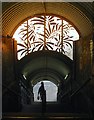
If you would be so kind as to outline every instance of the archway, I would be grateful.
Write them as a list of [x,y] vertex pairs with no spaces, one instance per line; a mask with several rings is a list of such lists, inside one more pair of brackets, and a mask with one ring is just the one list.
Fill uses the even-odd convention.
[[[46,101],[49,102],[57,102],[57,96],[58,88],[53,82],[46,80],[44,81],[42,82],[44,82],[44,86],[46,91]],[[34,102],[39,102],[42,100],[38,100],[37,97],[38,91],[40,84],[42,81],[39,82],[35,85],[33,87],[34,98]]]
[[40,14],[42,15],[37,15],[28,19],[28,18],[21,24],[15,32],[13,36],[17,41],[17,50],[18,60],[19,60],[25,56],[33,52],[44,50],[49,50],[59,52],[65,55],[71,59],[73,60],[73,41],[75,41],[79,40],[79,34],[76,28],[69,22],[63,18],[63,17],[51,14],[46,15],[44,14]]
[[[32,98],[34,98],[33,101],[37,102],[36,97],[38,88],[39,87],[35,88],[37,90],[34,90],[34,86],[36,86],[41,80],[44,81],[46,80],[47,81],[51,83],[49,84],[56,87],[53,87],[54,91],[55,92],[51,92],[55,94],[53,98],[55,99],[47,98],[48,103],[49,102],[56,102],[58,99],[59,101],[57,93],[59,91],[57,90],[59,86],[62,83],[60,82],[66,83],[67,86],[68,80],[69,82],[72,77],[72,75],[73,61],[66,56],[61,53],[53,51],[36,51],[38,52],[33,52],[26,56],[20,60],[18,62],[18,72],[22,74],[24,77],[23,84],[24,82],[27,86],[28,84],[27,89],[31,91],[32,91]],[[52,95],[48,93],[50,92],[46,93],[50,95],[47,96]],[[46,84],[45,85],[48,83],[46,81]],[[70,76],[67,75],[70,74]],[[64,93],[66,92],[65,90]]]
[[[79,12],[78,13],[80,13],[80,14],[75,14],[76,13],[76,11],[74,13],[75,16],[80,15],[80,16],[84,16],[83,19],[80,19],[79,21],[77,19],[80,18],[80,17],[77,17],[77,18],[73,16],[72,16],[72,14],[66,14],[67,12],[65,12],[66,15],[69,15],[69,16],[66,16],[66,19],[68,17],[70,18],[71,15],[73,19],[75,19],[75,22],[73,22],[73,20],[71,19],[70,20],[72,20],[73,23],[76,25],[77,27],[80,28],[79,26],[81,26],[82,25],[81,29],[78,30],[81,30],[81,33],[84,36],[87,35],[92,32],[87,32],[90,31],[90,27],[88,27],[89,24],[88,24],[89,22],[83,22],[84,21],[84,19],[87,19],[86,16],[82,15],[82,12],[79,11],[78,9],[77,9]],[[7,11],[8,11],[8,13],[11,13],[13,11],[13,14],[11,14],[12,17],[11,17],[11,20],[10,17],[7,17],[7,19],[6,20],[4,20],[5,22],[2,22],[6,24],[3,24],[4,25],[4,28],[7,28],[7,29],[4,29],[5,31],[4,32],[6,36],[6,34],[9,34],[9,35],[13,33],[10,32],[13,30],[13,28],[15,28],[16,25],[18,25],[18,22],[16,22],[16,24],[15,24],[14,19],[12,19],[12,18],[14,18],[15,13],[17,13],[17,16],[18,16],[18,13],[21,13],[21,12],[17,12],[15,8],[15,12],[14,11],[13,9],[10,9],[11,10],[11,12],[7,10],[5,13],[7,13]],[[29,15],[27,14],[27,16],[23,17],[20,16],[19,18],[17,17],[19,22],[23,19],[26,18]],[[60,13],[60,15],[62,15],[63,16],[64,12],[63,12],[64,7],[62,6],[62,8],[61,11],[58,14]],[[52,13],[55,13],[53,11],[51,11],[53,9],[54,10],[52,6],[52,9],[49,10],[49,8],[46,9],[48,10],[49,13],[51,11]],[[31,15],[30,11],[29,10],[26,10],[26,11],[29,11],[30,15]],[[69,12],[72,13],[70,10],[70,9],[68,9]],[[6,18],[6,14],[4,14],[5,17],[3,19]],[[12,24],[12,22],[11,21],[13,21],[14,23]],[[84,27],[84,25],[87,26],[87,27]],[[46,5],[46,7],[50,5]],[[68,4],[68,8],[70,8]],[[29,7],[29,8],[33,8],[33,7]],[[17,10],[21,10],[21,9],[17,9]],[[55,9],[57,13],[57,9]],[[89,28],[85,30],[85,28]],[[35,14],[34,12],[32,15]],[[74,11],[74,8],[73,8],[73,11]],[[7,14],[7,16],[8,16],[9,14]],[[19,20],[19,18],[22,18]],[[8,29],[8,26],[9,26],[9,29]],[[24,14],[22,14],[23,16]],[[77,22],[77,24],[75,24]],[[86,25],[85,23],[87,23]],[[11,27],[13,25],[13,27]],[[88,33],[88,34],[85,34]],[[39,12],[41,12],[39,11]],[[9,24],[9,23],[11,23]],[[11,24],[11,26],[10,25]],[[25,74],[25,75],[27,75]],[[48,4],[48,3],[47,3]],[[15,5],[14,6],[15,6]],[[21,6],[22,7],[22,6]],[[12,7],[11,7],[12,8]],[[61,8],[61,7],[60,7]],[[24,12],[23,12],[24,13]],[[21,14],[20,14],[21,15]],[[82,18],[82,17],[81,17]],[[76,19],[75,18],[76,18]],[[83,21],[82,21],[83,20]],[[7,22],[6,21],[7,21]],[[80,22],[79,21],[80,21]],[[79,23],[78,23],[79,22]],[[77,25],[78,24],[78,25]],[[79,25],[80,24],[80,25]],[[84,25],[83,25],[84,24]],[[82,29],[83,28],[83,29]],[[8,32],[7,32],[8,31]]]

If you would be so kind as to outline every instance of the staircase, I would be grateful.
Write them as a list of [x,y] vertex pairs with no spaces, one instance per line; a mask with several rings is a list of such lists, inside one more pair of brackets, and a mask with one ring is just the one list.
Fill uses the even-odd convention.
[[21,112],[15,113],[4,113],[3,116],[2,120],[33,120],[38,119],[42,120],[41,119],[45,120],[49,119],[48,120],[52,119],[53,120],[82,120],[80,119],[88,120],[86,119],[90,120],[92,118],[86,113],[76,113],[76,111],[73,112],[71,106],[61,105],[57,103],[47,103],[46,112],[47,113],[42,114],[41,111],[41,103],[34,103],[31,105],[23,105],[23,108]]
[[[49,119],[48,120],[52,119],[53,120],[84,120],[82,119],[87,120],[94,120],[91,114],[89,114],[89,110],[88,109],[87,104],[79,92],[80,88],[72,95],[72,99],[66,99],[60,104],[56,102],[47,103],[46,112],[47,113],[43,114],[41,112],[41,103],[33,103],[29,105],[25,105],[25,103],[22,107],[22,111],[18,112],[11,112],[3,113],[2,118],[2,120],[33,120],[38,119],[42,120],[41,119],[45,120]],[[78,96],[80,97],[74,96],[78,93],[79,93]],[[13,105],[11,104],[11,102],[9,106]],[[14,94],[13,90],[12,93]],[[18,105],[13,104],[16,106]]]

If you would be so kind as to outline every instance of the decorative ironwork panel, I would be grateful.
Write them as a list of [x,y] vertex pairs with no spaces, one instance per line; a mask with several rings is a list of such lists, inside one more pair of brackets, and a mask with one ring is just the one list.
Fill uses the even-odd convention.
[[54,51],[61,52],[66,55],[70,58],[73,59],[73,41],[79,39],[79,35],[75,28],[68,22],[58,17],[49,15],[39,15],[41,16],[31,18],[26,21],[20,26],[19,27],[14,34],[14,36],[13,36],[17,41],[18,55],[18,59],[20,59],[26,55],[27,55],[32,52],[43,50],[50,50]]

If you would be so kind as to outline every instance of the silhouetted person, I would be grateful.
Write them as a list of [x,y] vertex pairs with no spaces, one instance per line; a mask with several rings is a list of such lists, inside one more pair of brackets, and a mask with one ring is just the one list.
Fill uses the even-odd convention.
[[[44,87],[44,83],[42,82],[41,81],[41,85],[38,91],[38,97],[40,95],[40,96],[42,103],[42,113],[45,113],[46,111],[46,91]],[[38,98],[38,99],[39,99],[40,98]]]

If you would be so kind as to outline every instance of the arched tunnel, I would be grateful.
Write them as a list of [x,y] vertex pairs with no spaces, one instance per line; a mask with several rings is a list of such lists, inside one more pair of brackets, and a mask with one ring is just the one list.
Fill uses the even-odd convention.
[[[47,101],[47,110],[44,118],[54,119],[67,119],[94,118],[94,29],[93,31],[94,23],[93,19],[94,17],[94,9],[93,11],[94,2],[41,2],[2,2],[2,34],[0,38],[0,54],[2,51],[2,115],[3,119],[27,119],[32,119],[32,115],[35,119],[35,117],[41,118],[40,115],[41,102],[35,99],[35,96],[37,96],[37,91],[41,81],[45,82],[45,87],[47,87],[47,82],[50,84],[49,89],[50,93],[47,95],[53,97],[54,92],[56,96],[56,100]],[[74,30],[69,33],[70,29],[73,30],[73,27],[77,32],[79,37],[75,36],[73,40],[72,37],[74,34]],[[22,26],[20,31],[21,35],[20,37],[18,32],[14,39],[14,35],[20,27],[21,24]],[[52,90],[51,85],[56,86],[56,91]],[[66,48],[69,44],[68,52],[67,49],[62,50],[62,48]],[[23,48],[18,49],[19,43],[22,47]],[[20,55],[22,55],[20,60],[19,57]],[[32,31],[34,27],[35,31]],[[55,33],[51,33],[54,31],[55,29]],[[2,48],[1,45],[1,40],[2,42]],[[26,31],[25,33],[22,31]],[[66,54],[62,53],[66,52]],[[21,41],[20,43],[17,42]],[[63,45],[66,44],[66,46]]]
[[62,83],[66,84],[72,79],[73,65],[73,61],[69,58],[61,53],[60,53],[53,51],[36,51],[38,52],[31,53],[27,56],[26,56],[20,60],[18,62],[18,70],[19,74],[21,74],[29,86],[28,86],[29,88],[37,84],[38,82],[47,80],[52,82],[57,86],[58,86]]
[[35,81],[32,81],[34,85],[36,82],[36,78],[38,82],[39,80],[40,82],[40,77],[43,77],[43,79],[49,79],[44,77],[50,77],[51,81],[56,83],[56,84],[60,82],[60,80],[64,79],[64,77],[70,73],[71,75],[72,69],[72,65],[73,61],[69,58],[61,53],[56,52],[52,51],[36,51],[38,52],[31,53],[27,56],[26,56],[19,61],[18,62],[18,68],[19,66],[18,70],[21,71],[22,74],[26,76],[27,80],[33,80],[34,77],[35,79]]
[[[35,108],[37,108],[33,106],[35,102],[34,101],[34,93],[33,89],[35,85],[42,81],[49,81],[53,83],[57,86],[57,100],[54,105],[54,107],[53,108],[51,104],[49,107],[49,101],[47,101],[48,111],[46,112],[55,112],[55,105],[57,108],[59,113],[60,112],[69,112],[73,111],[78,112],[88,112],[90,109],[87,104],[87,102],[85,94],[81,92],[75,93],[78,89],[79,92],[78,88],[75,88],[76,84],[74,79],[73,79],[75,72],[73,69],[73,60],[72,60],[66,56],[61,53],[55,52],[57,51],[51,51],[43,50],[41,51],[33,52],[24,57],[20,60],[18,60],[17,67],[18,65],[17,70],[19,77],[20,85],[25,87],[23,88],[26,88],[24,89],[21,89],[22,95],[21,101],[23,106],[26,105],[32,106],[31,109],[35,110],[37,113],[39,108],[38,107],[36,111]],[[56,91],[51,91],[51,93],[49,95],[54,93]],[[23,95],[23,94],[27,94],[27,97]],[[25,92],[25,89],[29,92]],[[87,106],[87,109],[84,107]],[[54,103],[54,101],[51,102]],[[25,110],[27,109],[25,108],[24,108]],[[51,85],[50,87],[52,87]],[[79,95],[80,93],[80,97]],[[57,102],[57,106],[56,104]],[[30,109],[29,107],[28,109]],[[30,94],[29,93],[30,91]]]

